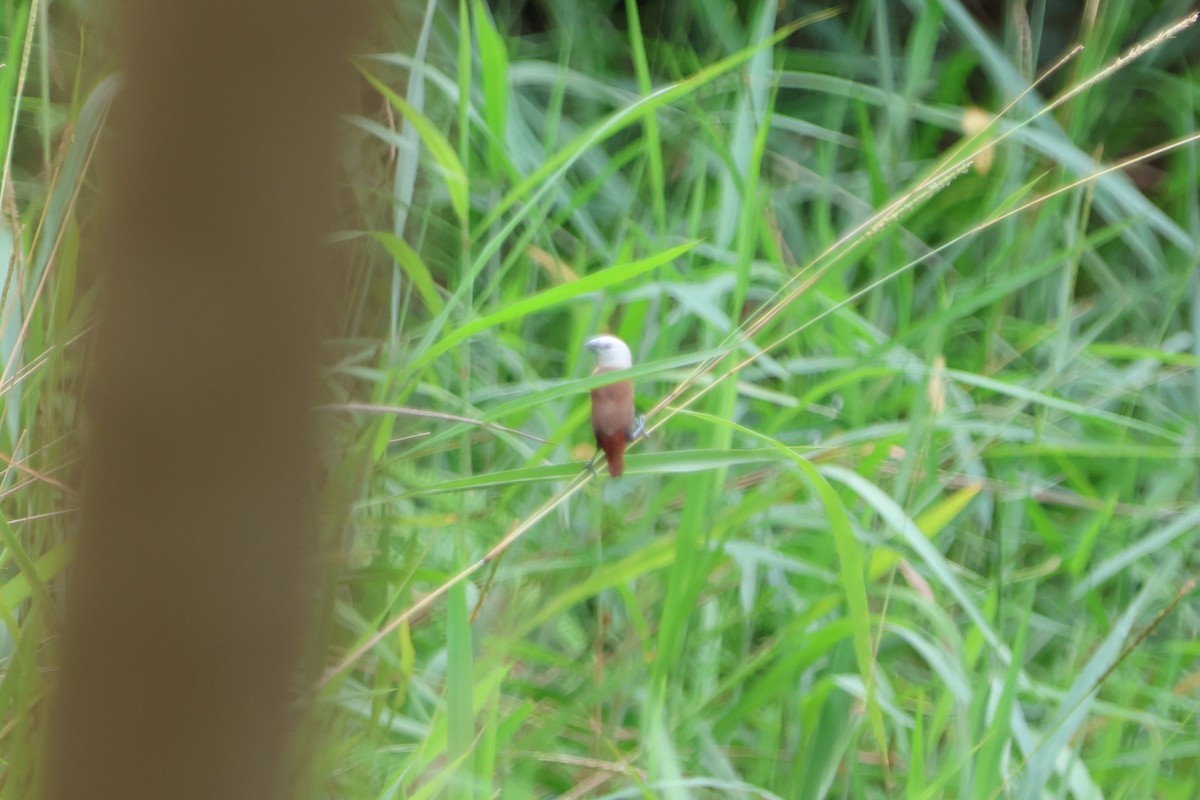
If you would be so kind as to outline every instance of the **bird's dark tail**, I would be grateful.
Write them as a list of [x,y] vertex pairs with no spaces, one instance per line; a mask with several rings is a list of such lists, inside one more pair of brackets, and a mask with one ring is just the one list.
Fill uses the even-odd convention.
[[626,431],[619,430],[611,435],[597,435],[597,443],[605,453],[610,475],[618,478],[624,471],[624,454],[627,442]]

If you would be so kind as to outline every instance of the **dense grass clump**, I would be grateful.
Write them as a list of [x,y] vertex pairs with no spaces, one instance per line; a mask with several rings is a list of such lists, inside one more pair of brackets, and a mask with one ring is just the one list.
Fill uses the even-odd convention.
[[[954,797],[1193,798],[1200,795],[1200,611],[1194,595],[1200,453],[1200,297],[1195,42],[1186,3],[1018,3],[1002,17],[980,17],[959,1],[853,4],[841,10],[777,3],[492,4],[459,0],[379,19],[371,52],[355,59],[363,79],[360,114],[347,118],[343,156],[348,229],[337,238],[353,255],[324,383],[333,400],[321,410],[336,434],[321,495],[331,554],[324,673],[314,689],[311,776],[327,797]],[[5,162],[5,232],[11,265],[3,306],[2,545],[4,762],[13,770],[36,740],[30,719],[49,677],[32,666],[57,620],[53,584],[68,561],[75,382],[94,289],[77,275],[78,196],[113,87],[50,70],[52,52],[79,49],[64,28],[31,27],[35,48],[23,62],[24,20],[10,12],[9,69],[0,73],[15,144]],[[639,403],[652,429],[617,480],[582,469],[592,450],[586,390],[596,385],[584,340],[607,331],[631,343]]]

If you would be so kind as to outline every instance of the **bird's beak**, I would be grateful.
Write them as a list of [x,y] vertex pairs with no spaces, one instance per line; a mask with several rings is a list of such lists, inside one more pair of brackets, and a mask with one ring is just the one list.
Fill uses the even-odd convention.
[[594,353],[598,352],[598,345],[595,339],[590,339],[585,344],[585,348],[588,349]]

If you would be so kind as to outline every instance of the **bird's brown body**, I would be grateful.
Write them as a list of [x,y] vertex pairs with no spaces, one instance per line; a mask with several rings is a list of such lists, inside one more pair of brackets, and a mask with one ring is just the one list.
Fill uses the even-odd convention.
[[[619,477],[624,472],[624,453],[634,422],[635,415],[633,382],[628,379],[595,388],[591,391],[592,409],[592,424],[597,446],[605,453],[610,476]],[[609,367],[599,366],[592,373],[597,375],[614,370]]]

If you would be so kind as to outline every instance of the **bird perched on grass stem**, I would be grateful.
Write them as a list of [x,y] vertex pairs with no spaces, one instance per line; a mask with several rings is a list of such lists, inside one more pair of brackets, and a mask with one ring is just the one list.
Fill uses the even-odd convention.
[[[624,454],[627,443],[640,437],[645,431],[645,419],[635,413],[633,383],[630,378],[595,388],[591,391],[592,413],[592,425],[597,447],[605,453],[610,473],[615,478],[624,472]],[[597,356],[598,364],[592,374],[596,376],[605,372],[627,369],[633,364],[630,348],[620,339],[610,335],[600,335],[588,340],[584,345]]]

